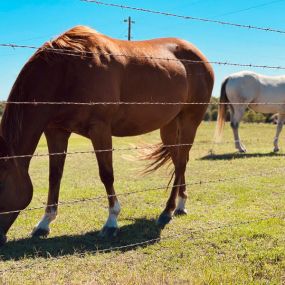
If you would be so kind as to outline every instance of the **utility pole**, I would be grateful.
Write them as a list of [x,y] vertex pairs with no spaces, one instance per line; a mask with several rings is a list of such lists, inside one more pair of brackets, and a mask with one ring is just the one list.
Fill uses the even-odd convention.
[[136,21],[132,21],[130,15],[127,20],[126,18],[125,20],[123,21],[128,23],[128,41],[131,41],[132,37],[131,35],[132,29],[132,24],[136,23],[134,22]]

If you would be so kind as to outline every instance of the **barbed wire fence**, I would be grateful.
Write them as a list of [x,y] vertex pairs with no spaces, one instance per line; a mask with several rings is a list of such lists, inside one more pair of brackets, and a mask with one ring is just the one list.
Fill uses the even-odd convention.
[[[129,248],[133,248],[155,243],[167,239],[190,237],[194,234],[202,234],[206,231],[213,231],[225,229],[253,223],[257,223],[274,218],[285,219],[285,212],[273,214],[262,218],[243,221],[235,223],[227,224],[200,229],[195,230],[189,229],[178,234],[155,238],[136,243],[96,250],[92,252],[94,254],[118,251]],[[281,34],[285,34],[285,31],[268,27],[260,27],[252,25],[247,25],[210,19],[179,15],[165,12],[104,2],[93,0],[79,0],[82,2],[87,2],[106,6],[132,10],[140,12],[172,17],[208,23],[232,26],[238,28]],[[83,107],[86,106],[90,107],[100,105],[141,105],[145,106],[158,105],[216,105],[220,104],[231,105],[247,105],[250,103],[240,102],[232,102],[226,103],[212,102],[208,103],[202,102],[107,102],[29,102],[0,101],[2,105],[12,104],[16,104],[36,106],[49,105],[74,105]],[[22,155],[2,156],[0,160],[55,156],[62,155],[72,155],[93,154],[99,152],[130,151],[155,148],[157,146],[151,145],[146,146],[141,146],[84,151],[78,151],[55,153],[39,153]],[[201,180],[190,183],[175,185],[172,187],[200,185],[229,182],[240,180],[245,180],[255,177],[265,177],[284,172],[285,168],[278,168],[273,170],[259,172],[233,177],[221,178],[210,180]],[[37,206],[24,209],[19,209],[12,211],[0,212],[0,216],[19,212],[26,213],[32,211],[54,206],[71,206],[77,204],[90,203],[111,197],[112,195],[105,195],[103,196],[75,199],[66,201],[62,201],[57,204],[45,205]],[[48,48],[44,47],[45,51],[66,56],[72,56],[84,59],[92,58],[97,55],[101,55],[113,57],[134,57],[133,55],[121,54],[90,52],[86,51],[80,52],[54,48]],[[256,68],[281,70],[285,70],[285,66],[279,66],[245,63],[239,63],[224,61],[208,61],[207,63],[216,65],[245,67]],[[149,56],[135,56],[139,59],[155,60],[176,61],[182,62],[188,64],[201,64],[205,62],[186,59],[168,58]],[[127,192],[115,195],[125,197],[131,195],[153,191],[159,191],[167,188],[166,184],[156,187],[147,188],[140,190]],[[1,43],[0,47],[15,48],[21,48],[37,50],[44,49],[41,47],[23,45],[19,45],[11,43]],[[32,264],[25,266],[20,266],[12,267],[8,269],[0,270],[0,274],[16,270],[23,270],[34,265]],[[254,102],[253,105],[285,105],[285,102]],[[167,148],[191,146],[194,144],[176,144],[172,145],[163,145]],[[197,142],[193,145],[206,145],[210,142]],[[223,142],[227,144],[233,142]],[[58,256],[56,259],[64,257]]]

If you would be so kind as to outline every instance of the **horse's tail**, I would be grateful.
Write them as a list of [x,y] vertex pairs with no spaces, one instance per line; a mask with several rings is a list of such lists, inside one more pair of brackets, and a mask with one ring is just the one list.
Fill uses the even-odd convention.
[[228,77],[222,84],[221,88],[219,105],[218,110],[218,116],[216,129],[215,133],[215,137],[216,141],[218,141],[220,140],[222,135],[225,122],[226,121],[227,109],[229,101],[229,100],[226,93],[226,85],[229,79]]
[[[160,143],[156,147],[151,153],[144,155],[144,159],[149,160],[153,160],[146,168],[144,171],[145,174],[147,174],[151,173],[155,171],[161,167],[166,164],[169,164],[171,160],[171,155],[169,149],[169,147],[167,147]],[[174,176],[175,172],[173,171],[170,179],[166,188],[168,188]]]
[[149,160],[153,160],[146,168],[144,172],[145,173],[150,173],[155,171],[161,167],[171,161],[171,155],[169,150],[168,147],[167,147],[162,144],[160,142],[152,152],[145,155],[144,154],[144,159]]

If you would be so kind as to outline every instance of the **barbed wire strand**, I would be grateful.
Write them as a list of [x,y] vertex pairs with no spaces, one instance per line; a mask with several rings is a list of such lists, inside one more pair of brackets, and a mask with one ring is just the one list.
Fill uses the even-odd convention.
[[[88,154],[92,154],[105,152],[124,151],[140,150],[153,149],[157,148],[158,145],[149,145],[139,147],[141,146],[129,147],[121,148],[101,149],[96,150],[80,151],[61,152],[51,153],[40,153],[30,154],[20,155],[4,156],[0,156],[0,160],[16,159],[21,158],[41,157],[56,156],[67,155]],[[195,144],[193,143],[189,144],[181,144],[165,145],[161,145],[162,147],[169,148],[179,147],[188,146],[192,146]],[[202,143],[205,144],[207,143]]]
[[[10,43],[0,43],[0,47],[22,48],[34,49],[39,50],[43,50],[54,53],[59,54],[84,58],[93,58],[94,55],[100,55],[111,56],[131,58],[145,59],[154,60],[158,60],[173,61],[186,63],[191,64],[204,64],[206,63],[218,65],[236,66],[243,67],[268,69],[285,70],[285,66],[277,66],[246,63],[238,63],[223,61],[203,61],[186,59],[170,58],[151,56],[140,56],[124,54],[118,54],[103,52],[81,51],[62,49],[56,48],[40,47],[25,45],[21,45]],[[196,74],[191,74],[194,75]]]
[[149,9],[130,6],[118,4],[102,2],[103,1],[91,0],[80,0],[81,2],[94,3],[98,5],[113,7],[141,12],[160,15],[179,18],[187,20],[200,21],[200,22],[213,23],[222,25],[233,26],[233,27],[249,29],[254,30],[258,30],[268,32],[283,34],[285,34],[284,30],[277,29],[269,27],[261,27],[253,25],[240,24],[236,23],[217,20],[206,18],[197,17],[180,15],[172,13],[165,12],[154,10]]
[[[32,211],[42,209],[49,207],[59,206],[72,205],[82,203],[90,202],[98,200],[105,199],[109,197],[127,196],[139,193],[143,193],[152,191],[165,190],[170,186],[164,185],[163,186],[147,188],[140,190],[122,193],[111,195],[107,195],[95,197],[87,198],[82,198],[68,201],[64,201],[57,203],[40,206],[32,207],[24,209],[20,209],[11,211],[6,211],[0,212],[0,215],[5,215],[15,213]],[[217,183],[230,182],[237,180],[241,180],[254,177],[266,177],[269,175],[277,173],[285,170],[285,168],[280,168],[272,170],[260,172],[246,175],[227,178],[222,178],[211,180],[204,180],[206,181],[200,180],[195,182],[180,184],[173,185],[172,187],[192,186],[197,185],[201,185]]]
[[[105,152],[126,151],[146,150],[151,149],[155,149],[161,144],[155,144],[151,145],[138,146],[128,147],[119,148],[103,149],[94,150],[78,151],[73,151],[49,153],[39,153],[29,154],[5,156],[0,156],[0,161],[2,160],[17,159],[21,158],[44,157],[56,156],[67,155],[91,154],[93,154]],[[186,144],[161,145],[161,147],[170,148],[178,147],[202,145],[206,145],[210,144],[215,145],[234,144],[234,141],[214,142],[216,141],[204,141],[202,142],[198,142]],[[245,140],[244,143],[261,143],[261,141],[257,139],[258,140]]]
[[109,105],[245,105],[249,106],[258,105],[285,105],[285,101],[283,102],[153,102],[149,101],[143,102],[130,102],[116,101],[110,102],[112,101],[98,102],[81,102],[59,101],[53,102],[41,101],[0,101],[0,104],[7,105],[35,105],[33,106],[42,105],[77,105],[86,106]]

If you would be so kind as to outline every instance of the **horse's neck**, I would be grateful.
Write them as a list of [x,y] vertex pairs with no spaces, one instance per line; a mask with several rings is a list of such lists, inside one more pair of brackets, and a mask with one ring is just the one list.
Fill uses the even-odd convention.
[[[41,119],[40,112],[35,110],[34,112],[29,111],[27,112],[27,108],[24,108],[20,111],[22,112],[20,117],[15,119],[16,114],[14,113],[16,109],[9,110],[10,114],[2,116],[6,119],[2,123],[2,131],[4,127],[3,136],[7,143],[10,150],[12,156],[21,156],[23,155],[32,156],[34,153],[44,128],[44,123]],[[26,168],[28,168],[31,157],[27,157],[16,160]],[[16,124],[14,123],[18,120],[20,121]],[[32,109],[36,107],[31,106]]]
[[38,130],[34,129],[30,127],[28,130],[23,128],[22,132],[20,134],[20,138],[19,142],[15,145],[14,145],[12,150],[15,155],[29,155],[30,157],[27,157],[25,162],[24,164],[27,168],[29,165],[30,159],[31,161],[31,155],[33,155],[35,151],[41,136],[42,132]]

